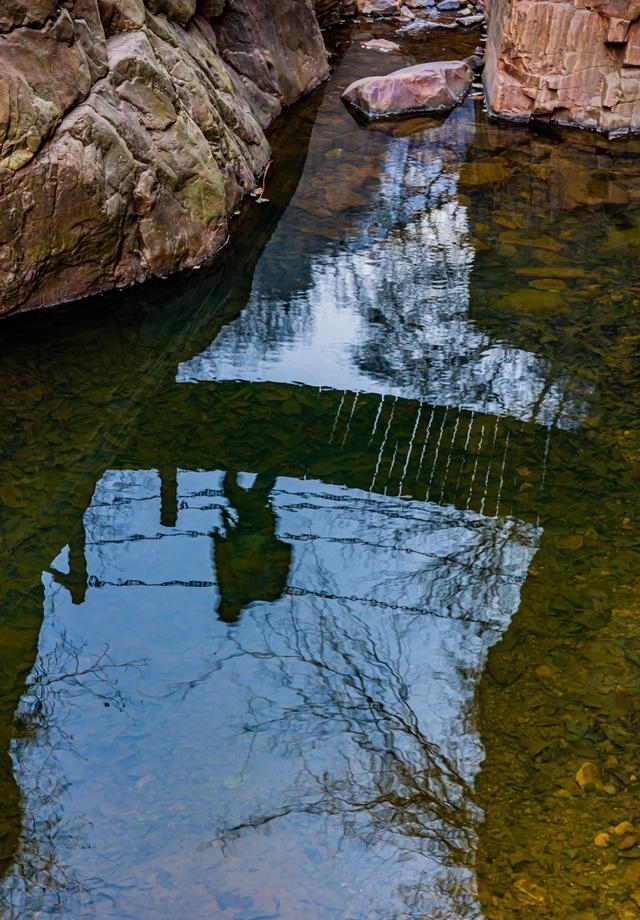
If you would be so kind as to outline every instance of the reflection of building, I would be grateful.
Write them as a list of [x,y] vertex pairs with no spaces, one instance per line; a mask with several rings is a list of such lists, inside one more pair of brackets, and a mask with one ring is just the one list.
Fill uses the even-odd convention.
[[[471,866],[479,813],[471,785],[483,754],[473,709],[473,690],[489,648],[494,660],[499,638],[517,608],[532,555],[539,546],[538,579],[564,508],[552,507],[548,493],[572,495],[584,394],[567,371],[553,369],[535,353],[491,337],[474,323],[468,300],[471,270],[478,263],[469,243],[467,204],[456,197],[457,165],[472,129],[462,108],[443,126],[409,140],[359,139],[357,158],[368,144],[373,160],[360,171],[332,156],[308,185],[299,192],[259,263],[248,307],[205,349],[203,336],[174,363],[162,357],[170,383],[157,385],[150,372],[159,352],[154,334],[129,384],[150,376],[146,398],[132,397],[114,461],[97,451],[85,495],[99,479],[92,502],[75,500],[68,548],[45,575],[46,605],[39,657],[21,706],[26,725],[44,710],[51,730],[13,741],[14,768],[26,803],[20,856],[1,889],[16,905],[15,917],[53,904],[69,918],[126,910],[138,920],[148,912],[205,918],[267,915],[329,917],[376,912],[383,917],[478,916]],[[364,205],[353,189],[374,176],[375,192]],[[231,313],[243,295],[233,291],[223,305]],[[319,219],[313,209],[320,188],[326,210]],[[40,830],[52,849],[33,851]],[[590,590],[578,561],[575,579]],[[535,577],[524,590],[540,590]]]
[[[451,156],[432,149],[439,132],[433,129],[387,148],[376,206],[350,217],[348,212],[343,245],[333,245],[312,262],[308,277],[299,278],[288,271],[289,236],[297,232],[299,217],[294,208],[293,227],[288,231],[286,215],[259,264],[247,308],[224,329],[206,351],[179,366],[177,381],[240,380],[291,382],[422,399],[439,406],[458,407],[566,428],[577,425],[584,412],[585,387],[530,352],[490,338],[471,320],[468,294],[475,253],[469,241],[467,209],[456,197],[456,171]],[[456,119],[464,121],[456,112],[446,132],[452,145],[465,146],[456,136]]]
[[[275,303],[256,286],[246,311],[197,358],[183,362],[163,408],[173,428],[146,439],[143,429],[127,464],[102,476],[83,520],[84,541],[70,535],[70,549],[45,577],[45,620],[33,682],[52,658],[74,679],[43,688],[50,723],[64,741],[51,759],[51,736],[16,742],[12,751],[27,804],[22,856],[3,884],[34,912],[58,897],[70,917],[107,898],[166,910],[172,896],[192,918],[209,917],[211,906],[272,914],[282,890],[295,917],[311,896],[319,920],[347,907],[357,916],[375,898],[379,916],[476,915],[472,866],[479,814],[471,788],[483,755],[473,713],[473,691],[487,654],[518,608],[521,586],[542,537],[535,509],[552,462],[551,426],[570,427],[581,410],[565,379],[546,380],[546,365],[525,351],[490,342],[470,321],[467,302],[472,253],[466,243],[466,209],[455,201],[455,177],[440,164],[422,176],[429,189],[415,192],[419,163],[406,156],[409,219],[393,196],[383,204],[396,223],[379,235],[362,228],[352,245],[313,260],[305,286]],[[65,881],[53,894],[29,884],[29,825],[61,827],[54,853]],[[29,782],[45,766],[60,778],[55,814]],[[352,879],[366,850],[367,867]],[[34,694],[22,700],[27,716]]]
[[[95,693],[62,690],[51,702],[50,722],[82,742],[81,758],[58,752],[60,781],[70,783],[58,822],[75,815],[77,831],[56,854],[81,878],[96,871],[93,853],[113,852],[110,884],[119,885],[118,839],[134,840],[125,873],[136,890],[153,867],[178,861],[172,847],[186,839],[216,860],[238,834],[232,855],[218,869],[202,855],[196,867],[221,886],[232,871],[262,911],[273,907],[264,894],[272,886],[308,886],[312,876],[322,891],[342,891],[363,845],[373,860],[391,860],[398,889],[374,872],[366,881],[367,896],[377,890],[383,917],[399,910],[397,897],[415,899],[414,915],[443,908],[474,916],[471,858],[479,815],[471,788],[483,754],[472,711],[474,686],[489,648],[507,627],[540,537],[533,498],[544,492],[545,465],[554,460],[547,429],[515,420],[390,396],[279,385],[205,382],[174,386],[175,433],[152,445],[142,438],[133,469],[105,473],[84,516],[84,546],[62,554],[46,577],[45,619],[36,674],[60,645],[80,649],[85,670],[107,648],[122,714],[98,680]],[[237,560],[252,576],[234,598],[244,609],[236,627],[215,619],[221,583],[236,584]],[[51,750],[36,739],[15,747],[24,789]],[[523,457],[540,461],[528,489],[521,489]],[[108,802],[87,828],[81,820],[95,798]],[[189,859],[175,878],[181,892],[193,886]],[[34,823],[44,810],[36,795],[28,795],[27,816]],[[226,534],[239,537],[233,561],[220,550]],[[337,836],[343,838],[339,865],[329,858]],[[206,916],[204,902],[194,900],[192,916]],[[230,473],[204,472],[213,459]],[[250,886],[259,865],[262,893]],[[149,469],[153,457],[163,475]]]
[[[210,615],[219,575],[211,566],[211,535],[225,530],[234,512],[222,473],[178,472],[176,526],[161,526],[161,483],[153,471],[112,471],[104,476],[85,515],[87,594],[80,607],[56,583],[56,571],[68,569],[68,553],[57,559],[48,579],[40,657],[52,654],[64,628],[66,642],[88,654],[104,646],[115,663],[138,662],[137,668],[116,672],[118,689],[128,701],[121,714],[104,708],[102,695],[62,695],[52,705],[50,720],[84,742],[75,753],[57,752],[58,765],[73,792],[61,802],[63,828],[68,814],[82,815],[85,789],[110,803],[77,831],[57,856],[71,861],[82,882],[83,848],[94,854],[115,851],[120,838],[136,856],[126,870],[137,889],[152,867],[175,859],[174,840],[187,834],[210,855],[179,868],[176,882],[182,892],[191,890],[203,871],[221,886],[228,877],[228,864],[216,872],[223,840],[213,841],[216,831],[239,835],[234,875],[244,891],[257,869],[274,883],[285,869],[277,850],[295,839],[302,855],[285,866],[296,884],[313,872],[322,890],[344,891],[351,863],[365,841],[372,860],[403,858],[393,871],[399,887],[420,885],[414,895],[423,910],[454,908],[463,917],[465,899],[472,903],[471,853],[478,817],[470,787],[483,755],[470,710],[474,684],[489,646],[499,637],[518,605],[519,589],[540,536],[537,527],[463,510],[291,477],[278,477],[269,496],[279,543],[290,547],[291,561],[279,597],[250,602],[239,625],[229,630]],[[375,900],[383,917],[398,909],[398,892],[380,877],[367,883],[366,901]],[[27,740],[16,749],[25,781],[51,752]],[[331,848],[334,836],[342,836],[342,862],[319,871],[312,854]],[[144,732],[143,763],[129,764],[128,747]],[[175,618],[180,618],[182,640],[162,641]],[[109,870],[113,888],[126,884],[117,865]],[[259,827],[279,815],[269,838],[262,838]],[[268,895],[255,893],[256,906],[270,907]],[[190,916],[206,916],[196,897]],[[354,912],[364,906],[361,896],[351,893]],[[256,532],[256,555],[263,552],[262,534]],[[252,477],[242,476],[238,488],[253,486]],[[179,777],[189,773],[190,783],[181,789]],[[39,807],[35,794],[26,809]]]

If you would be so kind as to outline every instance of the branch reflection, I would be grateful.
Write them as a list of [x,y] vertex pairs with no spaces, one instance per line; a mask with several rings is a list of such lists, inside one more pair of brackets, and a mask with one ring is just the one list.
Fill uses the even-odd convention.
[[77,645],[63,628],[49,651],[41,652],[31,673],[15,719],[16,733],[11,750],[14,773],[22,793],[25,819],[13,862],[0,886],[0,914],[4,920],[21,920],[27,916],[63,914],[71,899],[88,911],[96,900],[104,900],[100,879],[92,879],[80,870],[73,853],[84,848],[90,821],[85,815],[68,811],[68,785],[63,765],[65,754],[79,757],[73,732],[60,715],[69,707],[85,707],[88,698],[124,713],[133,702],[119,687],[119,674],[132,671],[141,674],[145,661],[115,662],[107,645],[94,654],[84,645]]

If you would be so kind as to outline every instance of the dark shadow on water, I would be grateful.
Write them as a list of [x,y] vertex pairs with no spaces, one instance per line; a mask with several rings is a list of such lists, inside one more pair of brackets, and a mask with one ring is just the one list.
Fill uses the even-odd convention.
[[286,586],[291,557],[291,546],[275,537],[276,520],[270,505],[270,495],[275,483],[275,477],[257,475],[253,484],[242,486],[233,473],[227,473],[225,479],[225,494],[230,503],[230,508],[225,508],[224,531],[214,533],[214,562],[220,596],[217,616],[226,623],[236,623],[243,609],[254,601],[274,601],[281,597]]

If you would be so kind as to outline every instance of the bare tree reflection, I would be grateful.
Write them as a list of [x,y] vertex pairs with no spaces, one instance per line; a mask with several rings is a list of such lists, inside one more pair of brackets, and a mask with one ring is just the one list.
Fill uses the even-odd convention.
[[106,645],[99,653],[91,653],[85,645],[76,646],[63,631],[51,650],[40,654],[30,676],[16,716],[17,735],[12,748],[14,770],[25,803],[23,827],[13,865],[0,884],[0,916],[5,920],[22,920],[26,917],[63,912],[70,899],[87,907],[94,902],[100,881],[83,878],[68,857],[69,852],[84,847],[89,818],[64,814],[67,782],[58,756],[64,751],[75,753],[74,739],[56,715],[67,706],[77,706],[88,697],[102,701],[103,705],[125,711],[131,702],[118,686],[118,673],[133,669],[140,670],[144,661],[120,663],[113,660]]
[[[130,701],[119,688],[116,675],[119,670],[140,669],[146,662],[140,661],[119,664],[111,658],[107,645],[99,654],[89,654],[85,643],[77,648],[64,631],[60,636],[55,648],[39,658],[28,680],[26,693],[22,699],[18,720],[22,728],[32,733],[51,730],[51,719],[57,702],[64,695],[66,705],[72,705],[75,698],[89,695],[101,700],[108,707],[113,706],[123,712]],[[57,732],[64,733],[58,724]]]
[[[254,812],[241,822],[220,829],[219,841],[224,847],[243,834],[296,814],[339,818],[344,838],[357,838],[368,847],[391,846],[394,861],[413,856],[440,865],[435,874],[428,864],[402,896],[409,916],[420,916],[427,901],[435,908],[433,887],[452,890],[437,892],[436,901],[454,898],[460,917],[472,910],[472,894],[463,883],[465,873],[447,872],[449,868],[470,866],[480,816],[460,752],[430,739],[414,678],[408,678],[406,648],[421,617],[401,614],[376,632],[365,612],[342,616],[333,603],[316,600],[311,610],[291,596],[285,616],[274,609],[261,618],[260,641],[252,646],[236,631],[229,637],[234,649],[227,659],[249,656],[265,674],[251,698],[245,734],[269,734],[272,748],[280,748],[288,756],[294,753],[303,764],[286,800],[275,807]],[[287,705],[281,706],[279,688],[286,688]]]

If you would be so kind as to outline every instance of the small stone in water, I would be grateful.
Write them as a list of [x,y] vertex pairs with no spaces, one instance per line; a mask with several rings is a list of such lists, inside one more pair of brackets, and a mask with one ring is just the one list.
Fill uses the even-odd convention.
[[605,832],[601,832],[595,835],[594,842],[594,846],[603,848],[609,846],[610,842],[610,835]]
[[531,879],[526,876],[521,876],[515,881],[514,888],[514,893],[517,899],[525,903],[534,904],[543,904],[547,899],[547,894],[545,890]]
[[553,669],[548,665],[543,664],[537,667],[535,671],[536,675],[540,678],[544,680],[549,679],[553,677],[554,673]]
[[585,791],[591,788],[601,792],[603,787],[598,766],[592,762],[584,762],[575,775],[576,783]]
[[238,788],[244,784],[245,778],[243,773],[238,773],[234,774],[229,774],[224,780],[223,786],[227,789],[232,790]]
[[396,43],[386,39],[373,39],[363,43],[362,47],[371,50],[376,50],[385,53],[395,52],[400,50],[400,46]]
[[619,850],[619,856],[628,859],[640,859],[640,846],[632,846],[627,849]]
[[559,549],[575,550],[581,549],[584,545],[584,540],[581,534],[574,534],[557,539],[556,544]]
[[623,879],[627,882],[636,883],[640,881],[640,864],[636,863],[631,863],[633,864],[628,865],[624,872]]
[[638,841],[638,837],[634,835],[630,834],[622,838],[617,844],[617,848],[620,850],[627,850],[637,845]]

